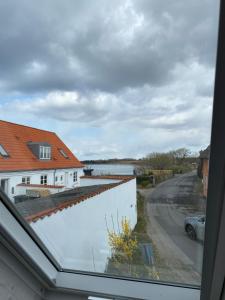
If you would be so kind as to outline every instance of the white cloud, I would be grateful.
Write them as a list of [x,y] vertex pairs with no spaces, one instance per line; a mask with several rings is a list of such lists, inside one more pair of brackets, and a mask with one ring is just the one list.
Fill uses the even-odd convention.
[[[209,142],[212,107],[212,95],[213,69],[194,62],[189,65],[177,65],[173,73],[178,79],[162,87],[154,87],[146,85],[140,88],[130,88],[116,94],[93,91],[77,92],[79,91],[67,92],[57,91],[29,100],[17,100],[4,106],[6,111],[16,110],[25,116],[33,116],[34,120],[49,122],[62,137],[81,158],[96,158],[123,157],[127,156],[140,157],[151,151],[166,151],[171,149],[185,146],[195,151],[206,146]],[[198,91],[207,88],[210,94],[204,95]],[[96,127],[99,131],[93,135]]]

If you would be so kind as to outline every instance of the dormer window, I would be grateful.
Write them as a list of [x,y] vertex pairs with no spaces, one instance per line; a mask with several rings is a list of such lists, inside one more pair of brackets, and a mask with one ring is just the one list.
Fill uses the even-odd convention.
[[63,149],[59,149],[60,154],[65,158],[68,159],[70,158],[68,156]]
[[45,142],[28,142],[28,144],[27,144],[29,148],[36,157],[37,159],[44,160],[50,160],[51,158],[51,149],[52,149],[51,145]]
[[0,145],[0,156],[5,157],[9,157],[9,155],[1,144]]
[[51,147],[47,146],[40,146],[40,159],[51,159]]

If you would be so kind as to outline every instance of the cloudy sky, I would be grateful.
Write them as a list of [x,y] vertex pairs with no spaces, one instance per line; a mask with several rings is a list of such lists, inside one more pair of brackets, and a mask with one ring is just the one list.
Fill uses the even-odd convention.
[[42,0],[38,1],[22,0],[0,0],[0,119],[28,125],[56,132],[80,159],[91,159],[121,157],[142,157],[151,151],[166,151],[181,147],[187,147],[196,152],[208,145],[210,138],[210,133],[218,16],[218,0],[93,0]]

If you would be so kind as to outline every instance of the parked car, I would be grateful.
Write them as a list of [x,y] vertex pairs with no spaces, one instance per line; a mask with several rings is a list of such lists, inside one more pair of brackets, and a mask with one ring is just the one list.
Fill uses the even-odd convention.
[[184,227],[187,234],[191,239],[196,240],[204,241],[205,225],[205,216],[203,215],[198,216],[186,217],[184,223]]

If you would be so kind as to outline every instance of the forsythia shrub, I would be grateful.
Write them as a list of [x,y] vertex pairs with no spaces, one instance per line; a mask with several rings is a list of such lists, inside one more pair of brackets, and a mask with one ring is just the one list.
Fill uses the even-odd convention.
[[138,243],[135,237],[133,237],[131,228],[130,223],[126,218],[123,218],[121,222],[121,232],[117,234],[118,233],[108,231],[109,239],[109,243],[112,249],[114,256],[116,256],[117,260],[121,262],[125,261],[130,262],[133,258],[137,249],[138,245]]

